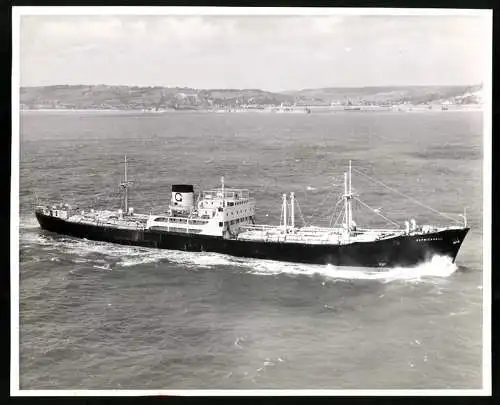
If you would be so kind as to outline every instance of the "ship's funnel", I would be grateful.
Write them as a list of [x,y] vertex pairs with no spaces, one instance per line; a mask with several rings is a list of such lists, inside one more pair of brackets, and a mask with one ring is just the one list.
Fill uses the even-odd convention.
[[193,185],[176,184],[178,185],[172,185],[171,206],[173,209],[177,208],[181,210],[190,209],[193,207],[194,199],[194,192]]

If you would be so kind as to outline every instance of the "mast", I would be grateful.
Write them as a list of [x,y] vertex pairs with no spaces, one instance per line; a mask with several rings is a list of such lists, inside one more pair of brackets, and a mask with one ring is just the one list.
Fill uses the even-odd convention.
[[352,224],[352,177],[351,164],[351,160],[349,160],[349,190],[348,203],[349,219],[348,228],[350,231]]
[[126,185],[125,190],[125,200],[124,205],[125,213],[128,213],[128,187],[127,168],[127,157],[125,154],[124,163],[124,181]]
[[345,191],[344,195],[345,201],[345,226],[346,230],[350,232],[352,224],[352,193],[351,170],[351,159],[349,162],[349,172],[344,174],[344,191]]
[[291,213],[291,224],[292,234],[294,231],[295,226],[294,211],[294,200],[295,200],[294,196],[294,192],[291,192],[290,195]]
[[124,214],[126,215],[128,212],[128,191],[129,183],[127,173],[127,157],[125,154],[124,163],[124,180],[121,184],[121,186],[124,190]]
[[283,216],[284,220],[283,224],[285,232],[286,232],[287,228],[287,200],[286,193],[284,193],[283,196]]
[[347,173],[344,173],[344,186],[345,194],[344,192],[345,204],[345,227],[347,231],[349,228],[348,219],[349,215],[348,206],[348,188]]

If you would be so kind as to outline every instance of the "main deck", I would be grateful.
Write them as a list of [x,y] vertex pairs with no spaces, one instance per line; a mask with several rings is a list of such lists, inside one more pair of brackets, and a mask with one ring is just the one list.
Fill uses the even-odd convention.
[[370,242],[387,238],[404,235],[404,231],[393,229],[379,229],[347,231],[343,228],[331,228],[310,226],[297,228],[279,226],[257,225],[244,226],[244,230],[237,236],[237,240],[289,243],[314,244],[341,245],[357,242]]

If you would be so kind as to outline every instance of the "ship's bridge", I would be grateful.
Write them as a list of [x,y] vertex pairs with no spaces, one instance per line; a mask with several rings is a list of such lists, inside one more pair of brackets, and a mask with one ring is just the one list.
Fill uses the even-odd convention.
[[225,188],[218,188],[202,191],[198,205],[198,210],[220,208],[226,211],[226,208],[240,206],[255,203],[254,198],[250,197],[250,193],[247,189]]
[[233,202],[243,200],[250,200],[250,195],[248,189],[224,188],[225,189],[219,188],[215,189],[207,190],[202,192],[202,200],[224,200],[228,202]]
[[240,225],[253,223],[255,212],[255,202],[254,198],[250,196],[248,189],[236,188],[227,188],[222,187],[218,188],[201,191],[200,199],[198,203],[198,215],[203,218],[216,218],[219,227],[232,233],[238,233]]

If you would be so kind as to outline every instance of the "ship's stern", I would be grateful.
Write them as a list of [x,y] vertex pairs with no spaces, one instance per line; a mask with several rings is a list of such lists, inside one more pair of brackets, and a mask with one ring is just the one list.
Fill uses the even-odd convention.
[[42,229],[55,232],[61,232],[65,227],[66,221],[69,216],[69,211],[64,205],[56,206],[44,206],[40,205],[35,208],[35,214],[36,218]]

